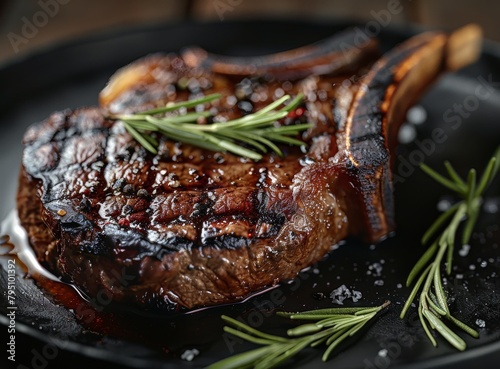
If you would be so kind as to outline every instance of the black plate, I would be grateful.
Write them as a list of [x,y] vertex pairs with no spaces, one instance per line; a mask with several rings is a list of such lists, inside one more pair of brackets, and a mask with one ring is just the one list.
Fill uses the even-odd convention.
[[[357,305],[375,305],[389,299],[393,304],[357,343],[340,352],[326,364],[321,362],[319,352],[311,349],[296,357],[295,368],[382,368],[391,367],[446,368],[467,368],[473,364],[491,367],[500,360],[500,255],[498,248],[500,241],[498,202],[498,180],[494,185],[476,230],[468,257],[456,255],[455,267],[446,287],[456,297],[450,304],[456,316],[480,330],[480,339],[472,339],[463,335],[469,346],[464,353],[457,352],[440,338],[437,350],[427,341],[417,323],[414,308],[404,322],[398,318],[401,306],[409,292],[403,285],[408,272],[423,250],[419,243],[420,236],[438,214],[436,205],[446,192],[416,169],[415,162],[423,159],[432,166],[439,167],[445,159],[450,159],[463,174],[471,166],[482,167],[500,141],[500,93],[500,50],[497,45],[486,43],[480,62],[457,73],[447,75],[434,86],[420,103],[428,114],[425,124],[410,126],[417,131],[417,139],[399,148],[395,171],[396,179],[397,234],[374,248],[351,240],[333,252],[323,261],[304,272],[294,281],[239,304],[213,308],[173,319],[156,317],[150,331],[152,337],[165,339],[171,352],[170,356],[146,343],[141,337],[125,339],[99,335],[86,330],[75,320],[72,312],[54,304],[29,279],[17,278],[16,365],[23,364],[29,368],[87,367],[108,361],[108,367],[167,367],[198,368],[254,346],[229,339],[222,331],[221,313],[237,317],[266,331],[283,334],[291,323],[274,315],[274,309],[293,311],[335,306],[328,295],[341,284],[362,292],[363,297]],[[179,50],[186,45],[199,45],[214,52],[236,55],[254,55],[284,50],[319,40],[349,25],[346,21],[326,24],[285,21],[263,22],[163,25],[112,33],[53,48],[0,68],[0,118],[1,124],[0,147],[1,189],[0,218],[4,219],[14,207],[17,176],[21,154],[21,137],[27,126],[46,117],[54,110],[96,104],[98,93],[114,70],[150,52]],[[382,48],[387,49],[411,35],[416,30],[381,28]],[[178,357],[191,348],[200,352],[191,363]],[[0,322],[6,323],[7,303],[3,293],[0,308]],[[6,287],[6,259],[2,259],[0,280],[3,291]],[[438,128],[447,136],[443,143],[434,140]],[[478,318],[486,323],[484,329],[475,325]],[[2,360],[6,362],[7,350],[1,349]],[[327,298],[317,299],[322,293]]]

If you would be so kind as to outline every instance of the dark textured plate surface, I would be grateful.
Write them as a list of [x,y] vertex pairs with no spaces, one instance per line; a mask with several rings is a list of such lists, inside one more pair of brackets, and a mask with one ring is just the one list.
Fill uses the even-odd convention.
[[[457,352],[440,338],[437,350],[428,342],[418,324],[414,308],[403,322],[398,317],[401,306],[409,292],[403,285],[408,272],[423,250],[419,243],[420,236],[438,214],[436,206],[446,192],[420,172],[414,164],[424,159],[431,166],[440,167],[444,159],[450,159],[462,174],[471,166],[482,167],[500,141],[500,55],[498,45],[486,44],[480,62],[440,80],[420,102],[428,115],[424,124],[408,126],[417,133],[416,140],[399,148],[395,170],[398,233],[375,248],[350,240],[333,252],[323,261],[304,272],[294,281],[255,297],[243,303],[203,310],[197,313],[173,318],[157,317],[136,317],[131,320],[142,332],[150,332],[149,341],[161,342],[162,349],[158,349],[140,334],[124,339],[96,334],[88,331],[75,320],[73,312],[56,305],[29,279],[19,277],[16,282],[17,313],[16,320],[16,364],[6,361],[7,327],[2,326],[2,362],[17,368],[20,363],[29,368],[86,368],[107,362],[107,367],[200,368],[229,355],[254,347],[223,334],[220,314],[239,318],[265,331],[283,334],[291,323],[274,315],[274,309],[293,311],[335,306],[329,294],[341,285],[360,291],[364,295],[357,305],[375,305],[389,299],[393,304],[355,344],[340,352],[326,364],[321,362],[318,350],[306,350],[295,359],[294,368],[385,368],[389,367],[422,368],[468,368],[472,366],[495,367],[500,360],[500,245],[499,181],[494,183],[486,201],[467,256],[456,255],[454,272],[447,280],[446,288],[456,296],[450,304],[455,315],[480,330],[480,339],[472,339],[464,335],[469,347],[464,353]],[[318,40],[346,27],[349,23],[315,24],[288,21],[266,22],[188,24],[148,27],[112,33],[51,49],[0,68],[0,146],[2,153],[0,157],[0,218],[4,219],[14,207],[15,193],[22,148],[20,143],[23,132],[29,124],[43,119],[55,110],[96,104],[98,93],[114,70],[150,52],[179,50],[186,45],[198,45],[215,52],[236,55],[252,55],[284,50]],[[412,34],[413,30],[381,27],[380,36],[385,50]],[[7,302],[4,292],[0,297],[0,322],[6,325]],[[2,258],[0,266],[0,287],[5,292],[7,258]],[[179,356],[193,348],[200,352],[190,363]],[[102,326],[113,326],[114,322],[104,322]]]

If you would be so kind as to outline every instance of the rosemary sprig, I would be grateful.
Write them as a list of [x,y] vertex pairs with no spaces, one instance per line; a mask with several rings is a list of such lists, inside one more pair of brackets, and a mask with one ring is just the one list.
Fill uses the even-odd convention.
[[316,347],[325,343],[327,347],[322,357],[323,361],[327,361],[333,350],[341,343],[356,333],[380,311],[391,303],[387,301],[380,306],[371,307],[336,308],[324,309],[294,313],[282,312],[277,314],[291,319],[314,321],[314,323],[303,324],[287,331],[288,337],[284,337],[267,334],[257,330],[237,320],[226,316],[221,317],[229,326],[224,327],[224,331],[255,344],[263,345],[263,347],[232,356],[211,365],[206,369],[214,369],[249,368],[262,369],[273,368],[282,364],[307,347]]
[[220,98],[221,94],[212,94],[197,99],[171,104],[162,107],[133,114],[120,114],[108,116],[109,118],[122,121],[127,130],[142,146],[153,154],[157,153],[158,142],[151,132],[157,132],[171,139],[214,151],[226,151],[255,160],[262,159],[262,153],[266,153],[269,148],[282,157],[282,152],[275,142],[301,146],[306,144],[293,137],[312,126],[311,124],[297,124],[285,126],[278,125],[277,121],[284,118],[303,101],[303,95],[299,94],[293,99],[288,95],[284,96],[258,111],[240,118],[212,124],[197,124],[198,120],[208,118],[211,114],[207,111],[187,112],[187,109],[195,107],[204,107],[204,105]]
[[431,329],[436,331],[457,349],[463,351],[466,347],[465,341],[460,337],[446,324],[445,320],[461,329],[473,337],[478,337],[478,332],[473,329],[451,315],[442,281],[441,270],[443,263],[446,267],[446,273],[451,275],[453,259],[453,252],[460,225],[465,220],[460,241],[462,245],[468,244],[479,214],[483,194],[498,172],[500,167],[500,146],[489,162],[478,182],[476,178],[476,169],[471,169],[468,174],[467,180],[462,179],[448,161],[444,163],[448,177],[443,176],[424,164],[421,165],[422,170],[442,185],[453,191],[462,199],[442,214],[429,228],[424,235],[421,242],[425,245],[430,243],[429,247],[412,269],[405,284],[409,286],[416,280],[415,284],[403,308],[400,317],[403,318],[420,290],[418,305],[418,312],[420,320],[426,334],[433,345],[437,346],[436,340],[431,332]]

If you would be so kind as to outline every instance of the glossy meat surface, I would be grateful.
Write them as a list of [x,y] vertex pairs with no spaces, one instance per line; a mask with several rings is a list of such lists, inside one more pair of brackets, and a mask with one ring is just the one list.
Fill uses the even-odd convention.
[[[41,210],[44,222],[57,237],[53,252],[43,256],[46,262],[82,284],[85,291],[91,295],[104,285],[110,290],[119,290],[109,271],[120,274],[123,267],[135,278],[116,299],[162,308],[177,305],[195,307],[234,300],[284,279],[293,278],[298,271],[320,258],[337,242],[346,237],[348,226],[343,197],[335,198],[330,189],[348,183],[343,166],[331,160],[337,155],[336,125],[325,116],[315,120],[317,124],[304,138],[310,145],[307,150],[284,146],[285,158],[269,153],[262,161],[256,162],[225,153],[214,153],[162,139],[157,156],[149,154],[129,136],[121,124],[106,120],[101,109],[90,108],[52,115],[47,121],[32,127],[25,135],[24,169],[31,181],[35,177],[41,193]],[[326,105],[332,114],[331,98],[325,102],[318,101],[310,111],[304,105],[302,117],[286,118],[287,124],[310,119],[311,111],[319,116]],[[237,106],[228,109],[218,116],[235,116],[242,113]],[[20,203],[30,201],[34,193],[27,193],[25,199],[20,195]],[[169,286],[162,296],[156,296],[165,284]],[[337,115],[347,115],[337,107]]]
[[[384,238],[394,229],[390,151],[395,147],[395,136],[406,110],[439,75],[448,68],[450,38],[444,33],[418,35],[375,62],[372,42],[347,55],[356,67],[356,74],[346,73],[346,61],[331,60],[338,68],[327,68],[324,73],[314,73],[314,58],[325,60],[315,47],[300,52],[300,62],[292,62],[294,78],[282,79],[289,73],[276,73],[276,64],[259,63],[260,74],[240,75],[245,62],[216,58],[217,70],[184,59],[177,55],[151,55],[118,71],[100,95],[101,106],[58,112],[27,130],[24,140],[25,148],[18,197],[19,216],[39,259],[53,271],[70,281],[91,298],[106,292],[113,302],[148,309],[173,310],[194,308],[238,301],[260,290],[296,276],[299,271],[319,260],[337,243],[349,235],[361,236],[372,243]],[[209,106],[213,121],[224,121],[256,111],[285,94],[304,94],[306,101],[278,124],[312,123],[313,127],[299,137],[308,145],[300,148],[283,145],[284,158],[269,153],[256,162],[223,152],[212,152],[160,138],[159,154],[151,155],[129,135],[121,122],[107,119],[108,114],[138,111],[214,93],[222,94],[221,100]],[[470,57],[465,61],[453,58],[454,67],[470,62]],[[286,68],[286,62],[279,58],[279,68]]]

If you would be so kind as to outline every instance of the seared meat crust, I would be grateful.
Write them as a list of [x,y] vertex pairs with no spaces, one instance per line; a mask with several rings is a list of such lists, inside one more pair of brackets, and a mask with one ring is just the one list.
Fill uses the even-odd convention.
[[[357,235],[375,243],[394,230],[390,154],[395,144],[395,135],[407,109],[433,80],[453,62],[453,69],[469,62],[470,57],[461,63],[448,54],[453,37],[439,33],[418,36],[395,49],[374,63],[373,43],[367,43],[358,54],[349,54],[356,62],[357,75],[346,74],[346,63],[337,63],[341,68],[326,68],[320,76],[309,71],[318,52],[314,48],[301,51],[291,74],[276,72],[287,67],[282,55],[270,68],[263,62],[259,64],[258,74],[244,76],[244,62],[231,60],[230,73],[224,74],[224,57],[216,58],[216,71],[210,69],[214,63],[198,50],[183,58],[177,55],[155,55],[147,57],[118,72],[101,95],[101,106],[58,112],[27,130],[24,140],[25,148],[18,195],[19,216],[38,257],[49,269],[71,281],[87,295],[96,296],[104,291],[114,302],[152,309],[172,310],[199,307],[238,301],[259,290],[295,276],[302,269],[321,259],[337,243],[349,235]],[[279,124],[309,121],[315,125],[301,137],[309,146],[301,148],[283,146],[284,158],[269,153],[258,163],[223,152],[211,152],[161,138],[158,155],[152,155],[133,140],[121,123],[106,118],[109,113],[137,111],[214,92],[222,93],[223,98],[211,107],[215,120],[223,121],[258,110],[284,94],[304,93],[306,102]],[[198,64],[195,59],[197,55],[204,57]]]

